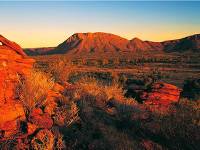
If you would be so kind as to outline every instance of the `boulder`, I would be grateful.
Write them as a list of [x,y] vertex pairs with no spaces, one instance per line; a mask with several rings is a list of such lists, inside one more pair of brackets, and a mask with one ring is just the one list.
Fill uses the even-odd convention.
[[24,121],[25,119],[25,115],[23,106],[21,102],[20,103],[16,93],[17,89],[18,82],[20,77],[26,76],[30,71],[33,65],[34,61],[34,60],[27,57],[19,45],[13,42],[12,42],[0,35],[0,41],[3,45],[0,45],[0,95],[0,130],[3,135],[1,135],[1,138],[9,137],[16,134],[16,133],[21,132],[21,127],[20,123]]
[[153,83],[151,87],[147,90],[143,92],[140,96],[141,100],[142,98],[143,103],[147,105],[162,106],[166,107],[170,106],[170,104],[180,101],[179,100],[181,90],[177,87],[173,85],[162,82],[156,82],[158,83]]
[[5,108],[4,106],[0,107],[0,115],[1,113],[0,120],[0,130],[4,132],[4,133],[3,137],[6,138],[12,136],[21,131],[21,125],[20,125],[23,120],[25,120],[25,115],[23,106],[19,103],[15,102],[17,103],[10,103],[5,105]]

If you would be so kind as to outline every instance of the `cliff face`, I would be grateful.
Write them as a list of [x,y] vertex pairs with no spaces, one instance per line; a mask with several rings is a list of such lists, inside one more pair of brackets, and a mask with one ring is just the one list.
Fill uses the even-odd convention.
[[18,80],[20,76],[21,77],[28,75],[33,65],[34,61],[33,59],[30,59],[26,57],[26,55],[18,44],[15,43],[10,41],[2,36],[0,36],[0,44],[1,42],[0,49],[0,98],[0,128],[1,134],[0,132],[0,137],[8,137],[14,134],[18,133],[19,129],[20,131],[20,126],[21,122],[25,119],[25,115],[23,107],[21,103],[20,103],[16,93]]

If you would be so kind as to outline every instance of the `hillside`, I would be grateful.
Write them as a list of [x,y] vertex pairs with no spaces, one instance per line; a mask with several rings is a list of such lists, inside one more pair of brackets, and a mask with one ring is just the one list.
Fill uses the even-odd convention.
[[132,38],[134,39],[130,40],[129,44],[131,48],[137,51],[150,51],[154,50],[158,51],[162,51],[164,47],[163,47],[162,43],[158,42],[144,41],[141,40],[137,38]]
[[66,52],[75,53],[103,53],[108,51],[112,52],[123,51],[129,50],[128,46],[127,48],[129,42],[127,39],[120,37],[116,35],[105,33],[98,32],[96,33],[79,33],[75,34],[70,37],[65,41],[59,45],[52,51],[49,52],[49,54],[56,53],[68,53]]
[[170,52],[174,51],[177,52],[192,51],[190,50],[199,52],[200,50],[200,34],[196,34],[196,35],[189,36],[181,39],[173,40],[162,42],[162,45],[164,45],[164,49],[166,52]]

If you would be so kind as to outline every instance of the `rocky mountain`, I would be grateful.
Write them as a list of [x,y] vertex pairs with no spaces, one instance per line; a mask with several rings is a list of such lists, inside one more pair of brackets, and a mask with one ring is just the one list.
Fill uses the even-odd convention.
[[69,52],[76,53],[99,53],[110,52],[125,51],[130,49],[128,46],[129,42],[130,41],[126,39],[118,36],[116,35],[105,33],[98,32],[96,33],[79,33],[75,34],[70,37],[65,41],[59,45],[53,50],[49,52],[49,54],[56,53],[65,53]]
[[198,34],[187,37],[181,39],[165,41],[161,42],[143,41],[137,38],[133,38],[132,40],[128,40],[119,36],[113,34],[100,32],[95,32],[97,33],[77,33],[71,36],[65,41],[54,48],[49,48],[29,49],[25,49],[26,53],[31,55],[52,54],[64,54],[68,53],[73,54],[86,54],[90,53],[96,55],[109,52],[109,53],[126,52],[150,51],[171,52],[177,52],[194,51],[199,52],[200,50],[200,34]]
[[159,51],[163,50],[163,46],[162,43],[158,42],[144,41],[141,40],[137,38],[132,38],[134,39],[130,40],[129,44],[132,49],[138,51],[144,51],[155,50],[159,50]]

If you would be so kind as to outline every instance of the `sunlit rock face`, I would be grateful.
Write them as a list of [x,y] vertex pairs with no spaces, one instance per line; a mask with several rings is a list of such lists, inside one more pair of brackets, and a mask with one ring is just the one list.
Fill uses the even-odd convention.
[[168,109],[171,105],[172,104],[178,102],[180,97],[181,89],[171,84],[166,83],[162,82],[157,82],[153,84],[152,85],[148,90],[143,92],[140,96],[140,97],[144,102],[144,104],[154,106],[154,107],[164,111],[164,110]]
[[150,106],[156,110],[160,111],[164,110],[168,110],[168,109],[171,105],[171,104],[179,102],[180,94],[182,90],[177,87],[177,86],[163,82],[152,82],[154,81],[150,78],[148,79],[145,80],[147,81],[135,80],[130,80],[129,83],[127,79],[127,88],[126,86],[127,91],[126,96],[135,98],[138,102],[145,104],[146,106]]
[[25,115],[23,107],[17,96],[16,91],[17,86],[19,79],[19,77],[22,77],[28,75],[33,65],[34,61],[34,60],[26,57],[26,55],[18,44],[12,42],[0,35],[0,88],[0,121],[0,129],[1,133],[0,138],[8,137],[15,134],[19,132],[20,128],[20,123],[25,119]]

